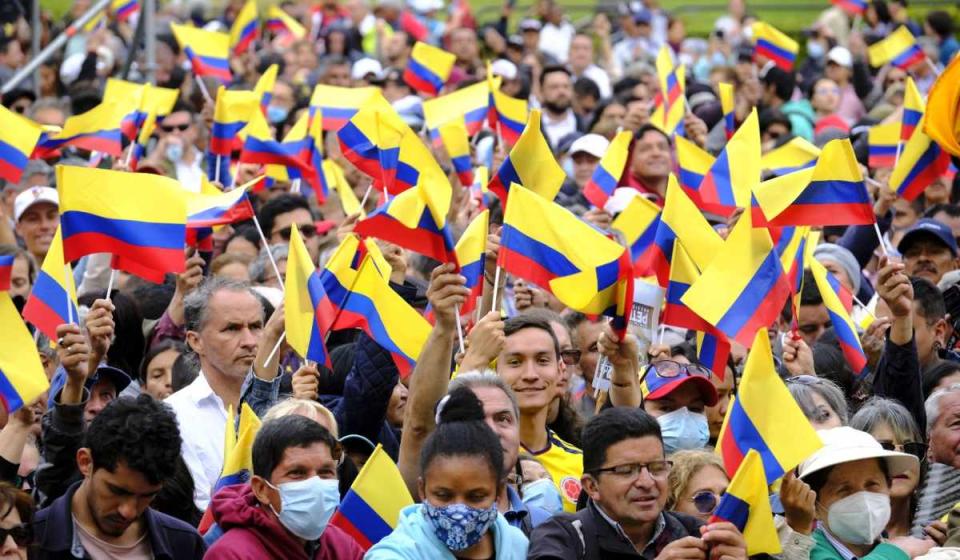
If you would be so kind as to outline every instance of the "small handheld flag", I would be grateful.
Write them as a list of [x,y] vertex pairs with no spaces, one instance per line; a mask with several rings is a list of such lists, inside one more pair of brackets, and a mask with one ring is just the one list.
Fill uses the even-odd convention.
[[776,528],[767,490],[767,484],[762,456],[752,448],[740,464],[711,518],[709,522],[726,521],[733,523],[742,534],[746,542],[748,555],[763,554],[780,554],[782,549]]
[[907,26],[901,25],[900,27],[883,39],[868,47],[868,56],[871,66],[880,67],[888,63],[905,70],[924,60],[925,55]]
[[176,39],[181,48],[186,53],[195,74],[198,78],[209,77],[213,78],[224,84],[232,82],[232,76],[229,64],[230,42],[230,37],[227,33],[213,32],[177,24],[171,24],[171,28]]
[[9,415],[14,413],[25,404],[29,404],[49,388],[49,383],[39,358],[39,354],[34,350],[36,346],[8,293],[0,291],[0,328],[4,334],[0,339],[0,403]]
[[633,138],[633,132],[626,130],[620,131],[610,144],[595,170],[591,178],[583,189],[583,194],[596,208],[603,208],[616,189],[628,161]]
[[405,81],[418,92],[433,96],[438,95],[448,78],[456,60],[456,56],[444,50],[422,42],[417,42],[412,50],[403,75]]
[[548,201],[552,201],[561,187],[566,175],[555,159],[546,139],[541,131],[541,116],[539,110],[533,110],[522,134],[488,185],[488,189],[499,197],[502,203],[506,205],[511,184],[519,184],[538,194]]
[[240,55],[246,52],[257,38],[259,29],[259,24],[256,1],[254,0],[247,0],[241,9],[237,14],[230,31],[230,46],[234,55]]
[[752,40],[754,44],[754,59],[762,58],[773,61],[775,65],[789,72],[793,69],[799,49],[798,43],[778,29],[765,22],[757,21],[752,24]]

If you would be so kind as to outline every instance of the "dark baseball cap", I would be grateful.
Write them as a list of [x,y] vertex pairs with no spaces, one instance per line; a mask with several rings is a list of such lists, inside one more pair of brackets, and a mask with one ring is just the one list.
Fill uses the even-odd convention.
[[907,231],[899,242],[897,249],[901,254],[905,254],[915,242],[921,239],[934,239],[940,242],[948,248],[953,256],[956,257],[958,253],[958,248],[957,243],[950,228],[940,221],[928,218],[918,220],[913,226],[911,226]]

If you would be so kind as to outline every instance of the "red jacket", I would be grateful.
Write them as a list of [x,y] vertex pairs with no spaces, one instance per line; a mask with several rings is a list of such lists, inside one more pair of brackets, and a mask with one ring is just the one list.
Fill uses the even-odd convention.
[[314,560],[361,560],[365,552],[352,537],[337,527],[328,525],[317,543],[315,551],[311,557],[298,539],[286,530],[272,512],[261,506],[247,483],[223,488],[215,494],[210,505],[215,521],[226,532],[207,552],[204,558],[208,560],[227,559],[231,560],[272,558]]

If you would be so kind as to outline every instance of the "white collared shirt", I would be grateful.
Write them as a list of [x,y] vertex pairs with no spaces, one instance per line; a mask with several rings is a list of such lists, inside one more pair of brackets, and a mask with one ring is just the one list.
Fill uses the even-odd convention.
[[224,436],[227,419],[227,412],[223,402],[213,391],[206,380],[205,374],[201,371],[192,383],[168,397],[165,401],[176,414],[182,440],[182,455],[195,483],[194,500],[198,508],[202,511],[206,510],[210,501],[213,488],[219,477],[224,462]]

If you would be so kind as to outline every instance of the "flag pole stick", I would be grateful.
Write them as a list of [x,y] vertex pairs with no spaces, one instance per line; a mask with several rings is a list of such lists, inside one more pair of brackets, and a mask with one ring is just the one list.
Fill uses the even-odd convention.
[[925,60],[928,66],[931,70],[936,76],[939,76],[941,72],[939,68],[937,66],[929,57],[925,57]]
[[266,251],[277,279],[281,286],[281,290],[284,291],[284,283],[278,267],[271,250],[270,249],[270,245],[266,238],[262,228],[255,214],[253,216],[253,220],[262,242],[263,242],[263,247]]
[[897,142],[897,146],[895,154],[895,160],[893,168],[895,169],[898,165],[899,159],[901,152],[902,147],[902,143],[899,139]]
[[130,162],[132,158],[132,153],[136,144],[136,141],[132,141],[129,146],[126,154],[123,163],[125,167],[129,168]]
[[291,181],[291,193],[301,194],[301,179],[297,178]]
[[[69,290],[65,290],[66,295],[67,307],[67,319],[68,324],[74,323],[72,300],[71,301]],[[65,263],[64,266],[65,281],[69,284],[69,278],[72,273],[69,263]]]
[[665,324],[661,324],[659,327],[659,337],[658,344],[663,346],[663,342],[665,334]]
[[111,295],[114,283],[117,270],[111,266],[111,270],[109,278],[108,283],[105,299],[109,301]]
[[495,272],[493,291],[492,296],[491,307],[491,311],[496,311],[498,306],[497,303],[498,291],[501,272],[501,269],[498,265]]
[[365,206],[372,191],[373,186],[373,182],[371,181],[367,188],[363,197],[360,203],[360,210],[364,212]]
[[214,103],[214,99],[211,97],[210,93],[205,84],[200,76],[194,75],[194,78],[203,96],[207,102]]
[[876,221],[873,223],[873,227],[876,234],[882,250],[884,255],[889,258],[890,257],[890,253],[885,242],[882,234]]
[[271,351],[268,356],[265,360],[262,366],[265,368],[272,360],[274,358],[285,339],[286,334],[285,330]]
[[877,318],[874,313],[870,311],[866,304],[865,304],[854,295],[852,293],[852,298],[854,302],[858,305],[874,320],[878,319]]
[[501,123],[498,117],[496,125],[496,130],[498,141],[498,146],[506,152],[506,147],[504,141],[502,133]]
[[216,157],[216,160],[214,176],[214,181],[218,183],[220,182],[221,166],[221,155],[218,154]]
[[460,353],[465,353],[465,348],[463,332],[463,328],[461,323],[460,310],[460,306],[457,304],[455,308],[456,326],[459,344]]

